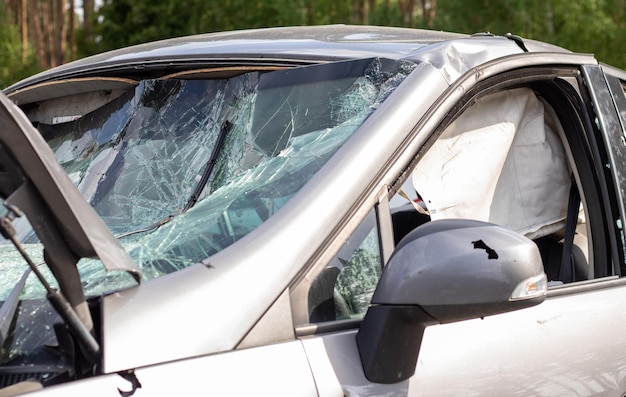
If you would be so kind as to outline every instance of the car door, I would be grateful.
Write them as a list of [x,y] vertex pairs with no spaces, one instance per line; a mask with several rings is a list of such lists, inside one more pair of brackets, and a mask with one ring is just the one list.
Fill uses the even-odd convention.
[[[623,395],[626,391],[626,337],[620,328],[626,321],[622,303],[626,297],[626,281],[620,277],[624,274],[623,201],[621,163],[624,151],[623,119],[618,118],[614,104],[624,102],[622,88],[618,99],[611,95],[600,68],[588,57],[566,56],[524,58],[520,56],[496,62],[467,74],[440,99],[438,105],[447,110],[434,130],[422,130],[431,137],[416,153],[394,185],[382,187],[378,202],[370,208],[360,225],[324,269],[312,273],[291,293],[294,301],[309,300],[308,309],[320,306],[311,303],[318,287],[343,277],[355,280],[357,304],[332,296],[334,308],[322,315],[316,312],[300,313],[296,302],[294,309],[296,333],[305,347],[319,390],[340,391],[347,395]],[[537,237],[545,270],[551,280],[546,300],[538,306],[482,318],[428,326],[423,335],[413,377],[396,382],[372,382],[364,371],[357,336],[362,331],[363,298],[375,290],[371,278],[383,273],[394,244],[403,232],[428,220],[408,209],[392,208],[403,200],[394,198],[396,191],[407,182],[448,126],[460,119],[481,99],[520,88],[532,93],[543,108],[544,120],[549,120],[552,131],[562,144],[562,156],[570,181],[561,178],[566,186],[560,213],[561,230]],[[549,179],[544,183],[548,199],[556,188]],[[560,260],[564,249],[573,260],[566,262]],[[337,266],[342,266],[338,276],[326,270]],[[325,297],[347,289],[341,285]],[[518,168],[518,172],[536,173],[534,169]],[[611,89],[624,87],[614,80]],[[571,265],[572,272],[563,272],[562,268]],[[400,223],[403,212],[410,218]],[[363,236],[376,236],[375,242]],[[470,161],[469,169],[477,172]]]

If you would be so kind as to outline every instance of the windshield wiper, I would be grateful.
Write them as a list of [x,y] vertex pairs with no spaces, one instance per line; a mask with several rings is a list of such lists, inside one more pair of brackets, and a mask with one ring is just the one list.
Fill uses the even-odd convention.
[[200,195],[206,184],[217,162],[218,157],[224,144],[227,133],[233,128],[233,124],[227,120],[222,125],[217,140],[210,157],[205,166],[205,168],[200,179],[196,185],[190,197],[182,211],[184,213],[194,206],[198,200]]
[[228,132],[232,129],[233,124],[227,120],[222,125],[214,147],[210,157],[207,161],[200,179],[195,186],[188,200],[180,213],[169,215],[162,219],[152,224],[142,228],[119,234],[115,236],[118,240],[132,235],[147,232],[159,228],[170,221],[177,216],[186,212],[197,203],[199,197],[215,167],[220,153],[224,145]]
[[120,240],[121,239],[127,237],[131,235],[147,232],[158,228],[167,223],[179,214],[173,214],[168,216],[148,226],[142,228],[129,231],[121,234],[115,235],[116,239]]

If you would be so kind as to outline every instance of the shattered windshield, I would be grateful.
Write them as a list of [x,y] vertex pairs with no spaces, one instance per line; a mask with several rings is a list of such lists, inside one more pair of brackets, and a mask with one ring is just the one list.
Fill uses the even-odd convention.
[[58,119],[65,122],[38,125],[39,130],[52,148],[58,160],[82,193],[125,247],[148,279],[175,271],[200,261],[241,239],[269,218],[293,197],[373,111],[413,69],[414,63],[381,59],[366,59],[267,72],[251,72],[228,78],[203,80],[145,80],[107,104],[85,115]]

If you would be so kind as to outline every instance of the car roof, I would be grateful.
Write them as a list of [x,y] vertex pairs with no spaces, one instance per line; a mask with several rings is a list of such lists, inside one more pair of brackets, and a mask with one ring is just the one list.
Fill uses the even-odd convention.
[[[208,63],[227,66],[249,63],[255,65],[264,64],[291,66],[314,63],[370,57],[382,57],[394,59],[411,58],[411,54],[418,54],[426,48],[443,42],[471,40],[492,40],[505,38],[486,34],[475,36],[446,32],[404,28],[354,25],[327,25],[255,29],[194,35],[164,40],[127,47],[84,58],[40,73],[8,87],[5,94],[39,83],[76,77],[102,76],[130,77],[151,71],[163,70],[176,71],[176,67],[183,69],[204,66]],[[527,47],[535,51],[566,51],[558,47],[539,42],[525,41]],[[148,75],[143,77],[161,77],[158,73],[152,76]]]

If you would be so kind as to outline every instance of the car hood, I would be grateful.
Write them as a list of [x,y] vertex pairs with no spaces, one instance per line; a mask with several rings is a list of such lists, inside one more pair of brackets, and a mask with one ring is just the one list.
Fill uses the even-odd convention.
[[79,259],[98,257],[107,270],[120,270],[128,272],[139,282],[141,273],[101,219],[84,199],[55,158],[54,154],[20,109],[0,92],[0,181],[0,195],[5,205],[15,207],[26,216],[44,249],[44,258],[58,283],[60,290],[85,323],[89,326],[91,321],[86,306],[80,279],[76,265]]

